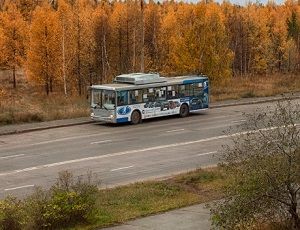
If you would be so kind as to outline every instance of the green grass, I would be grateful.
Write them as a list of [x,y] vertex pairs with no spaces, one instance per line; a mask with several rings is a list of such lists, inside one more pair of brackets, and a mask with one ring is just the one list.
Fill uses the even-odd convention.
[[199,169],[185,174],[181,174],[163,181],[152,181],[137,183],[99,191],[99,197],[97,203],[97,209],[99,210],[92,225],[85,226],[85,229],[92,229],[98,227],[104,227],[123,223],[129,220],[167,211],[178,208],[218,199],[222,196],[222,186],[224,186],[223,172],[217,168],[213,169]]

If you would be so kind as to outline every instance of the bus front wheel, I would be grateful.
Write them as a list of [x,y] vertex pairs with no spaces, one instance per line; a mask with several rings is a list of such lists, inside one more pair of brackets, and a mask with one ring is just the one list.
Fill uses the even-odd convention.
[[136,110],[132,112],[131,119],[130,123],[134,125],[139,124],[137,123],[141,123],[141,117],[140,113]]
[[183,104],[180,108],[180,115],[179,113],[180,117],[185,117],[189,115],[189,109],[187,105],[188,104]]

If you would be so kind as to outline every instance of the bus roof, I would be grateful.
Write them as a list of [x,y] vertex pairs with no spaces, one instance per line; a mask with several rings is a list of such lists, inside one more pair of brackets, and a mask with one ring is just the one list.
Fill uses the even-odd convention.
[[191,75],[172,77],[160,77],[159,74],[153,73],[146,74],[140,73],[134,73],[130,74],[125,74],[116,76],[113,83],[99,85],[95,85],[91,86],[92,89],[96,89],[117,90],[122,90],[139,89],[153,87],[161,87],[170,85],[181,84],[185,84],[201,82],[208,80],[208,77],[204,75]]
[[166,78],[158,76],[160,75],[156,73],[143,74],[145,73],[133,73],[131,74],[126,74],[120,75],[115,77],[114,82],[123,83],[127,83],[137,85],[147,84],[156,83],[166,82],[167,81]]

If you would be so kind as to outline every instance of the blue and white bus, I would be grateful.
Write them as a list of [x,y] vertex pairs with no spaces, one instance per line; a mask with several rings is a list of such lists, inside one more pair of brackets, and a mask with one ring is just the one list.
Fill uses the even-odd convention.
[[209,80],[206,75],[193,76],[161,77],[156,73],[133,73],[116,76],[112,84],[95,85],[91,86],[91,119],[95,121],[103,121],[109,123],[116,123],[129,122],[133,124],[141,123],[143,119],[173,115],[178,115],[181,117],[186,117],[192,112],[205,110],[209,108]]

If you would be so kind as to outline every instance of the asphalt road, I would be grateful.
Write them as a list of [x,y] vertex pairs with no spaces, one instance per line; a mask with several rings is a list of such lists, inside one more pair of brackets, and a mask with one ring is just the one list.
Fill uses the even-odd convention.
[[[30,194],[34,186],[50,187],[56,180],[60,171],[68,170],[75,175],[85,175],[90,171],[102,181],[101,186],[102,188],[115,186],[150,179],[164,178],[181,172],[185,172],[200,167],[206,167],[218,164],[223,144],[228,144],[228,140],[223,131],[246,121],[243,112],[250,112],[257,107],[263,108],[273,105],[272,101],[267,103],[221,106],[217,106],[205,112],[194,114],[185,118],[172,117],[148,120],[139,125],[134,126],[126,124],[118,125],[112,125],[101,123],[92,123],[84,122],[80,125],[65,126],[48,129],[39,128],[33,132],[22,132],[14,134],[0,136],[0,199],[9,194],[21,197]],[[0,133],[7,131],[8,127],[0,127]],[[39,124],[31,124],[33,131],[35,126],[39,127]]]

